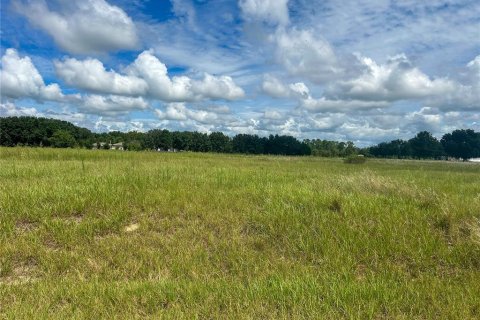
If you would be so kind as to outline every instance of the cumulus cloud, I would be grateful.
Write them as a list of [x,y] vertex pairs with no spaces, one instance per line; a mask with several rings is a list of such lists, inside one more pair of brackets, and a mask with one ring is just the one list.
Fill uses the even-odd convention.
[[57,75],[61,78],[68,84],[77,88],[102,93],[130,95],[141,95],[147,93],[148,85],[144,80],[133,76],[128,76],[119,74],[112,70],[106,70],[102,62],[96,59],[88,59],[81,61],[73,58],[69,58],[62,61],[55,61],[54,63]]
[[282,83],[279,79],[271,75],[267,74],[264,77],[263,82],[261,87],[263,92],[274,98],[282,98],[289,97],[290,95],[290,88]]
[[206,110],[200,109],[195,110],[187,107],[185,103],[179,102],[167,103],[165,110],[155,109],[155,113],[157,117],[161,120],[170,120],[184,122],[193,122],[210,125],[214,124],[219,125],[223,125],[232,121],[232,117],[229,114],[222,112],[222,109],[214,111],[215,109]]
[[203,79],[199,80],[192,80],[192,91],[197,95],[203,97],[207,97],[211,99],[217,99],[236,100],[244,97],[245,95],[243,89],[236,85],[231,77],[227,76],[222,76],[216,77],[209,74],[205,73]]
[[291,84],[290,83],[289,87],[291,94],[295,96],[304,99],[308,99],[306,98],[310,97],[310,91],[308,87],[302,82],[299,82]]
[[343,112],[359,110],[364,110],[389,107],[390,103],[386,101],[365,101],[357,99],[330,99],[324,96],[320,98],[313,98],[307,85],[302,82],[292,83],[288,85],[284,84],[278,79],[270,75],[266,75],[262,87],[263,91],[271,96],[279,98],[280,97],[286,98],[287,97],[297,100],[301,108],[313,113],[326,112]]
[[302,82],[292,83],[288,85],[284,84],[281,80],[267,73],[264,77],[261,87],[262,91],[268,95],[275,98],[307,98],[309,95],[309,88]]
[[406,99],[415,99],[447,94],[454,91],[456,87],[454,82],[446,78],[431,79],[424,73],[414,66],[404,54],[401,54],[390,58],[385,64],[380,65],[371,59],[366,57],[358,57],[363,66],[364,70],[362,74],[352,79],[337,82],[328,90],[328,94],[331,95],[367,101],[390,101]]
[[17,106],[13,103],[8,101],[5,103],[0,103],[0,116],[10,117],[15,116],[38,116],[38,112],[36,108],[32,107],[21,107]]
[[258,20],[273,24],[285,25],[289,23],[288,0],[240,0],[239,5],[244,15],[247,19]]
[[92,0],[68,2],[62,2],[56,7],[57,11],[53,11],[44,0],[27,2],[16,2],[16,10],[27,18],[31,24],[43,30],[50,35],[59,46],[69,52],[79,54],[99,53],[124,49],[133,49],[137,46],[138,40],[135,26],[131,18],[120,8],[110,4],[103,0]]
[[285,67],[288,72],[295,76],[301,76],[314,82],[320,83],[337,78],[343,72],[338,63],[337,58],[331,45],[325,40],[315,35],[312,30],[299,30],[295,28],[288,30],[281,28],[271,37],[276,45],[275,55],[278,62]]
[[442,96],[434,97],[427,102],[426,105],[431,107],[435,107],[445,111],[453,111],[457,110],[470,111],[480,111],[480,55],[477,56],[465,66],[461,74],[461,80],[456,86],[455,90],[449,92],[445,92]]
[[131,131],[144,132],[158,127],[160,124],[152,122],[146,119],[134,120],[119,120],[101,116],[93,122],[92,130],[104,132],[107,131],[120,131],[127,132]]
[[31,98],[41,101],[45,100],[60,101],[64,99],[64,97],[58,84],[53,83],[53,84],[46,85],[42,77],[28,56],[20,57],[15,49],[9,48],[1,59],[2,70],[0,70],[1,88],[1,96],[14,99],[21,98]]
[[101,93],[123,95],[145,95],[157,99],[170,102],[193,101],[212,99],[236,100],[242,98],[245,94],[242,88],[236,85],[232,78],[228,76],[215,76],[205,73],[202,79],[192,79],[186,76],[179,76],[169,77],[167,66],[155,56],[153,51],[149,50],[141,53],[132,64],[127,67],[125,76],[112,70],[106,70],[101,62],[95,59],[88,59],[81,61],[74,59],[67,59],[61,62],[57,61],[55,65],[57,73],[66,83],[75,87]]
[[205,74],[203,79],[197,80],[193,80],[185,76],[176,76],[169,78],[167,68],[150,50],[142,52],[132,64],[127,69],[129,74],[142,78],[149,84],[149,91],[152,96],[159,99],[167,101],[195,101],[207,99],[216,99],[235,100],[244,97],[244,91],[236,85],[231,77],[227,76],[216,77],[208,74]]
[[166,65],[159,60],[156,56],[154,56],[152,51],[143,51],[127,69],[129,75],[138,77],[144,79],[148,84],[150,95],[162,100],[171,101],[176,101],[193,100],[193,95],[191,91],[191,82],[189,78],[185,76],[179,76],[171,78],[168,75],[168,71]]
[[466,65],[462,74],[463,82],[453,80],[446,78],[431,78],[416,67],[412,63],[403,53],[396,56],[389,58],[385,64],[378,64],[372,59],[366,57],[356,56],[361,64],[363,71],[349,79],[348,74],[343,74],[341,79],[332,79],[331,84],[324,89],[324,94],[319,98],[313,98],[307,85],[303,82],[292,83],[288,85],[271,75],[265,75],[262,85],[263,92],[275,98],[290,98],[298,100],[300,107],[313,113],[324,112],[346,112],[360,110],[365,110],[390,107],[395,101],[408,100],[426,101],[426,106],[434,107],[444,110],[477,110],[480,106],[480,56],[475,58]]
[[106,96],[96,95],[89,95],[83,98],[83,102],[79,106],[80,111],[99,115],[116,116],[120,114],[124,114],[134,110],[144,110],[149,107],[148,103],[141,97],[130,97],[111,95]]

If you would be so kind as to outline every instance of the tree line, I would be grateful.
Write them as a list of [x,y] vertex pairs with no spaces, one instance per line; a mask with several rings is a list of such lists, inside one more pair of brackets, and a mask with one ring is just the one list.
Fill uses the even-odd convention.
[[185,132],[156,129],[144,133],[135,131],[127,132],[116,131],[101,133],[95,133],[85,128],[78,127],[66,121],[45,118],[27,117],[6,117],[0,119],[0,146],[29,146],[67,148],[88,148],[99,147],[108,148],[112,144],[122,142],[125,150],[165,150],[173,149],[186,151],[201,152],[288,155],[311,155],[310,147],[304,142],[290,136],[274,135],[267,137],[261,137],[257,135],[239,134],[232,138],[221,132],[206,133],[194,132]]
[[0,119],[0,146],[38,146],[64,148],[92,148],[104,143],[103,147],[108,149],[110,144],[122,142],[125,150],[167,150],[172,149],[197,152],[237,153],[248,154],[297,155],[310,155],[326,157],[346,157],[357,154],[374,157],[394,158],[429,159],[442,159],[449,157],[464,159],[480,157],[480,134],[469,129],[465,130],[456,130],[446,134],[439,140],[426,131],[422,131],[410,140],[394,140],[366,148],[357,148],[352,141],[343,142],[315,139],[308,139],[301,141],[292,136],[280,135],[272,135],[265,137],[249,134],[240,134],[230,137],[221,132],[214,132],[209,134],[197,132],[185,132],[156,129],[144,133],[134,131],[126,132],[115,131],[102,133],[96,133],[61,120],[31,117],[6,117]]
[[460,129],[446,134],[439,140],[426,131],[421,132],[411,139],[407,140],[401,140],[399,139],[388,142],[384,142],[372,147],[368,148],[367,152],[372,156],[377,157],[407,159],[438,159],[453,158],[465,160],[472,158],[480,157],[480,133],[470,129]]

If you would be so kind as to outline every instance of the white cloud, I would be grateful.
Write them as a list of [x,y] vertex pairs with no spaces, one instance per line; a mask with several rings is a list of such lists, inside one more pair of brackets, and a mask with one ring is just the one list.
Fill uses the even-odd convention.
[[183,76],[174,77],[170,79],[166,65],[161,62],[156,56],[154,56],[152,51],[143,51],[127,69],[129,75],[138,77],[143,79],[148,83],[149,89],[149,94],[156,98],[167,101],[188,101],[194,99],[191,89],[190,78]]
[[272,120],[281,120],[285,118],[280,112],[273,110],[266,110],[263,115],[264,120],[265,119]]
[[310,92],[308,87],[302,82],[298,82],[289,85],[289,89],[291,90],[292,94],[298,97],[306,99],[307,98],[310,96]]
[[217,99],[236,100],[244,97],[245,95],[243,89],[236,85],[231,77],[225,76],[216,77],[206,73],[203,79],[199,80],[192,80],[192,91],[197,95],[203,97],[207,97],[211,99]]
[[0,103],[0,116],[10,117],[15,116],[38,116],[39,113],[36,108],[30,107],[21,107],[17,106],[13,103],[8,101],[5,103]]
[[414,66],[404,54],[391,57],[386,64],[380,65],[371,59],[366,57],[359,57],[364,69],[363,73],[359,76],[355,78],[338,82],[331,87],[326,94],[330,95],[368,101],[390,101],[406,99],[416,99],[447,94],[454,91],[456,87],[454,82],[446,78],[431,79],[424,73]]
[[182,103],[171,103],[169,104],[168,104],[165,111],[162,111],[158,109],[155,110],[155,113],[159,119],[164,120],[173,120],[180,121],[187,120],[188,118],[186,114],[187,110],[186,106]]
[[442,95],[429,100],[426,104],[428,106],[435,107],[445,111],[459,110],[470,111],[480,111],[480,54],[467,64],[461,75],[461,82],[457,84],[455,90],[450,92],[446,92]]
[[393,128],[384,129],[370,125],[369,121],[363,121],[357,122],[353,121],[349,121],[341,125],[336,131],[343,136],[345,140],[364,141],[385,141],[390,139],[393,137],[398,137],[401,131],[400,129],[395,127]]
[[140,97],[128,97],[111,95],[107,96],[95,95],[89,95],[85,96],[83,102],[79,106],[80,111],[89,113],[94,114],[101,115],[116,116],[120,114],[124,114],[134,110],[144,110],[149,107],[148,103]]
[[206,106],[196,106],[197,109],[202,110],[213,112],[219,114],[230,114],[231,112],[230,108],[228,106],[224,105],[208,105]]
[[62,61],[55,61],[54,63],[57,75],[61,78],[68,84],[77,88],[102,93],[129,95],[141,95],[147,93],[148,85],[144,80],[133,76],[129,76],[121,75],[112,70],[107,71],[101,62],[96,59],[88,59],[81,61],[73,58],[69,58]]
[[28,56],[20,57],[15,49],[6,49],[5,55],[1,58],[2,69],[0,70],[1,88],[1,95],[5,97],[14,99],[21,98],[31,98],[42,101],[45,100],[60,101],[64,99],[64,95],[62,93],[58,84],[53,84],[45,85],[44,80]]
[[265,75],[262,87],[264,92],[274,97],[292,98],[298,101],[301,108],[313,113],[326,112],[342,113],[350,111],[363,110],[388,107],[391,103],[384,101],[366,101],[355,99],[330,99],[324,96],[318,99],[311,97],[310,90],[306,84],[302,82],[293,83],[288,85],[283,84],[280,80],[270,75]]
[[131,18],[120,8],[110,4],[103,0],[92,0],[69,2],[59,2],[58,11],[52,11],[44,0],[28,2],[27,4],[17,1],[16,6],[17,11],[27,17],[31,24],[36,26],[48,33],[60,47],[72,53],[80,54],[99,53],[124,49],[134,49],[137,45],[138,41],[135,26]]
[[467,64],[467,77],[468,81],[475,85],[476,87],[480,87],[480,55],[477,55],[474,59]]
[[[452,80],[445,77],[431,78],[416,67],[412,63],[404,54],[402,54],[389,58],[385,64],[378,64],[372,59],[356,55],[363,71],[359,74],[354,72],[350,72],[351,79],[346,77],[350,75],[345,72],[342,76],[343,80],[333,79],[328,87],[320,87],[324,93],[320,98],[313,98],[309,89],[303,81],[286,85],[277,78],[269,74],[265,75],[262,85],[262,91],[275,98],[290,98],[298,101],[301,108],[313,113],[330,112],[337,112],[341,113],[390,107],[394,102],[404,100],[423,102],[424,106],[437,108],[448,111],[453,110],[471,111],[480,109],[480,56],[470,61],[460,73],[459,80]],[[427,120],[435,117],[423,117]]]
[[350,112],[358,110],[365,110],[379,108],[384,108],[390,105],[388,102],[382,101],[373,101],[351,100],[330,100],[324,97],[318,98],[320,99],[315,99],[309,96],[308,98],[301,100],[301,107],[311,112]]
[[289,97],[290,93],[290,88],[289,88],[285,85],[278,79],[272,75],[266,74],[264,77],[262,85],[262,91],[272,97],[277,98],[282,98]]
[[239,5],[245,17],[248,19],[258,20],[267,22],[273,24],[287,25],[289,23],[288,0],[240,0]]
[[296,29],[286,30],[279,28],[272,38],[276,45],[276,51],[275,53],[277,61],[284,66],[289,73],[296,76],[301,76],[314,82],[320,83],[337,78],[343,71],[339,68],[337,58],[332,47],[327,41],[316,36],[312,30],[300,30]]
[[417,111],[410,112],[405,115],[404,124],[414,125],[430,131],[436,131],[441,124],[443,117],[442,115],[428,107],[424,107]]
[[132,120],[128,121],[124,120],[117,120],[100,116],[93,122],[92,129],[94,130],[103,132],[107,131],[120,131],[127,132],[131,131],[144,132],[148,130],[156,128],[160,124],[149,121]]
[[225,118],[220,119],[217,113],[204,110],[192,110],[186,107],[184,103],[175,102],[177,103],[168,103],[165,111],[155,109],[155,113],[158,118],[162,120],[187,121],[189,120],[204,124],[211,124],[218,123],[221,119],[224,123]]
[[277,98],[305,98],[309,96],[309,88],[302,82],[293,83],[288,85],[285,84],[277,78],[267,73],[264,77],[261,88],[263,92],[272,97]]
[[149,50],[141,53],[126,69],[127,74],[123,75],[111,70],[107,71],[101,62],[95,59],[88,59],[81,61],[74,59],[67,59],[62,62],[57,61],[55,65],[58,76],[70,85],[83,89],[100,93],[122,95],[142,95],[169,102],[196,101],[212,99],[236,100],[242,98],[245,94],[242,88],[236,85],[230,76],[215,76],[205,73],[202,79],[192,79],[186,76],[179,76],[169,77],[167,67]]
[[172,8],[172,10],[177,18],[185,19],[190,26],[195,27],[196,13],[193,3],[187,0],[171,0]]

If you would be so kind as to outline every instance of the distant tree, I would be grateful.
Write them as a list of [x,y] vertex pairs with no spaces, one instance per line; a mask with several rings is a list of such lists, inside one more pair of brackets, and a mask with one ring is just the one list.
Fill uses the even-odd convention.
[[205,133],[196,132],[192,132],[190,136],[190,150],[197,152],[206,152],[211,151],[211,146],[209,136]]
[[347,144],[345,150],[345,156],[349,156],[353,155],[358,152],[357,151],[355,147],[353,142],[349,141],[347,141]]
[[304,143],[306,143],[310,149],[310,153],[315,156],[330,157],[342,157],[347,156],[352,154],[356,154],[359,152],[359,148],[355,147],[354,143],[350,141],[346,142],[331,141],[327,140],[314,139],[312,140],[305,140]]
[[230,137],[227,136],[221,132],[214,132],[209,135],[209,136],[211,151],[221,153],[227,153],[231,152],[232,148],[231,141]]
[[155,129],[147,132],[144,141],[145,147],[149,149],[156,149],[160,148],[165,150],[171,148],[172,148],[173,143],[172,134],[167,130],[163,130]]
[[233,152],[237,153],[254,154],[263,154],[265,151],[265,146],[267,139],[265,138],[261,138],[257,135],[243,134],[237,134],[232,140]]
[[298,141],[295,137],[283,135],[282,136],[276,135],[270,135],[268,139],[264,140],[264,153],[268,154],[283,155],[302,155],[311,154],[309,146],[305,143]]
[[480,157],[480,133],[476,133],[470,129],[465,130],[456,130],[451,133],[448,133],[443,136],[441,140],[441,143],[447,155],[465,160],[475,157]]
[[443,153],[443,149],[442,145],[436,138],[432,136],[432,134],[426,131],[422,131],[413,138],[408,141],[410,146],[412,150],[413,156],[419,158],[435,158],[440,157]]
[[172,133],[172,144],[175,149],[188,151],[191,150],[191,136],[192,136],[191,132],[178,132],[178,131]]
[[412,156],[412,152],[411,150],[410,143],[406,141],[402,140],[394,140],[389,142],[383,142],[375,146],[369,148],[368,153],[374,156],[379,157],[402,158],[404,158]]
[[138,151],[143,150],[143,147],[141,141],[137,140],[130,140],[124,144],[125,149],[127,150],[134,151]]
[[62,130],[57,130],[49,139],[51,146],[58,148],[69,148],[74,147],[76,143],[75,139],[68,131]]

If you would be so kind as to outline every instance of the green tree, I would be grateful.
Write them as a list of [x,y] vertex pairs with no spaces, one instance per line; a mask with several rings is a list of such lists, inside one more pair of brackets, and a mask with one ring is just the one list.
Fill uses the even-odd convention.
[[410,145],[412,150],[413,156],[419,158],[437,158],[443,154],[443,148],[440,142],[427,131],[423,131],[419,133],[414,137],[408,141]]
[[211,150],[211,151],[221,153],[226,153],[231,152],[232,147],[231,144],[231,139],[227,136],[221,132],[214,132],[209,135]]
[[126,150],[135,151],[139,151],[143,149],[141,142],[138,140],[132,140],[125,143],[125,148]]
[[67,131],[65,130],[58,130],[54,132],[54,133],[49,139],[51,146],[58,148],[70,148],[75,146],[76,142],[75,138]]
[[445,151],[447,155],[465,160],[471,158],[480,156],[480,133],[476,133],[470,129],[465,130],[456,130],[451,133],[446,134],[442,137],[441,142]]

